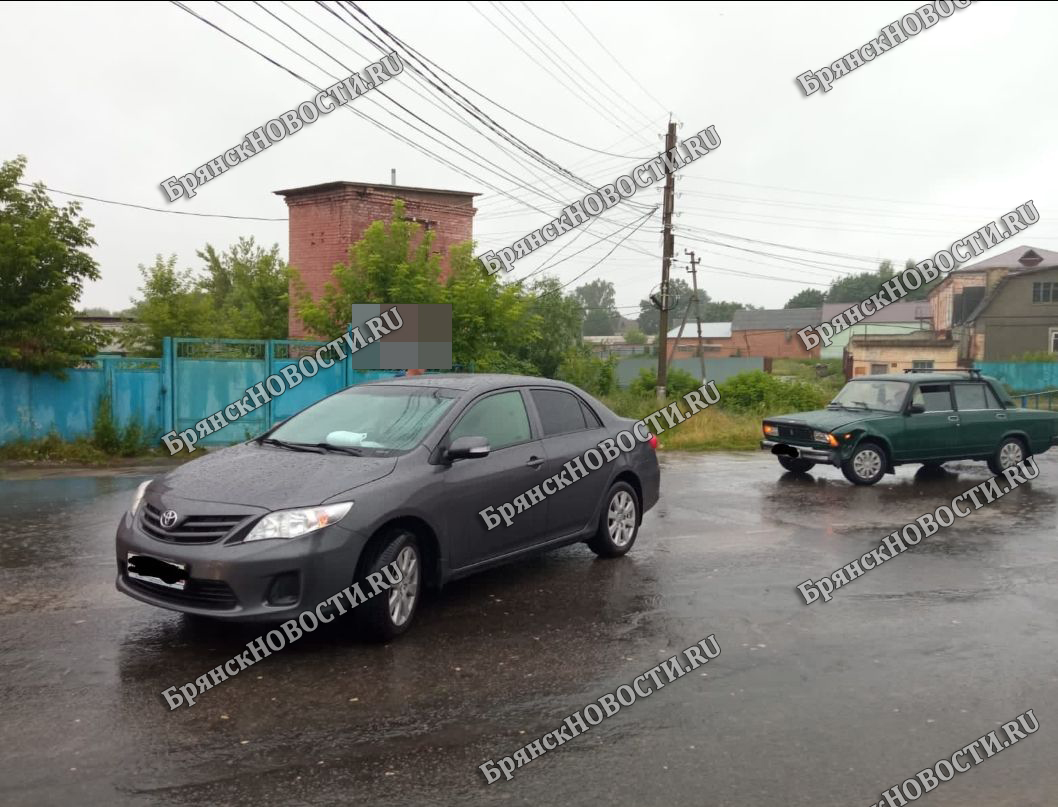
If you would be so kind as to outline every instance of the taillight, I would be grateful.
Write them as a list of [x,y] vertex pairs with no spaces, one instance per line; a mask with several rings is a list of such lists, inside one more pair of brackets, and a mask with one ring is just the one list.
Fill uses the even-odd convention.
[[658,446],[658,439],[656,435],[651,434],[648,442],[651,448],[656,451]]

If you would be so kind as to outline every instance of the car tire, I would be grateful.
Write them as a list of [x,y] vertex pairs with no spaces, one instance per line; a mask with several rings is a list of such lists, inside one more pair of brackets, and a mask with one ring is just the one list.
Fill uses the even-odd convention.
[[1028,455],[1023,441],[1016,437],[1008,437],[1001,441],[994,454],[988,461],[988,466],[994,475],[1001,475],[1005,469],[1023,461]]
[[842,472],[849,481],[857,485],[872,485],[878,482],[886,472],[888,462],[885,451],[879,444],[872,442],[862,442],[853,452],[849,459],[844,461],[841,466]]
[[798,457],[783,456],[781,454],[777,459],[782,468],[789,472],[800,474],[806,473],[816,465],[815,461],[805,459]]
[[377,544],[373,554],[362,563],[362,577],[358,581],[365,595],[369,595],[373,589],[367,579],[370,574],[379,572],[388,565],[395,562],[402,573],[401,582],[381,591],[356,607],[353,611],[358,632],[364,638],[370,641],[385,642],[393,639],[407,631],[411,624],[423,593],[423,556],[416,536],[406,529],[395,529],[385,535]]
[[635,490],[627,483],[618,481],[611,487],[605,499],[596,532],[588,541],[589,546],[599,557],[614,558],[626,554],[632,547],[637,537],[640,520],[640,504]]

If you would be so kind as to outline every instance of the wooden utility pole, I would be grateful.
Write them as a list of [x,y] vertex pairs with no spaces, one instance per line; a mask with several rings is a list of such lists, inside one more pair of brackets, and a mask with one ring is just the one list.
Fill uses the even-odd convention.
[[701,262],[695,258],[695,254],[693,250],[685,251],[690,256],[689,267],[688,271],[692,274],[692,279],[693,297],[695,308],[695,313],[697,325],[698,347],[697,351],[700,359],[701,380],[704,385],[706,373],[705,372],[704,350],[702,338],[701,307],[698,300],[697,271],[697,265]]
[[[669,280],[670,266],[674,250],[674,243],[672,231],[672,223],[674,203],[674,173],[666,169],[666,177],[663,200],[663,247],[662,274],[660,299],[664,303],[661,307],[659,321],[659,340],[657,382],[656,392],[659,400],[663,400],[666,396],[667,378],[667,345],[669,290]],[[665,154],[676,147],[676,123],[670,120],[665,140]]]

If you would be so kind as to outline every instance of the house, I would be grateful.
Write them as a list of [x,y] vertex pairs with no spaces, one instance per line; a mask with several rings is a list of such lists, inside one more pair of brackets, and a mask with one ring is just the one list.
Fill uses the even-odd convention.
[[[877,311],[851,327],[834,334],[830,346],[821,346],[820,357],[824,359],[842,359],[851,338],[860,335],[906,334],[931,329],[931,308],[927,302],[895,302]],[[849,308],[849,303],[829,303],[822,306],[821,320],[826,323]]]
[[796,332],[806,327],[817,327],[821,320],[821,308],[807,308],[767,310],[741,310],[734,313],[731,325],[732,355],[777,358],[819,358],[819,346],[808,351]]
[[708,357],[729,357],[735,355],[732,337],[732,322],[704,322],[700,324],[701,338],[699,342],[699,324],[695,321],[687,321],[681,331],[679,325],[668,332],[666,341],[669,358],[685,358],[697,356],[699,344],[704,355]]
[[[425,188],[336,181],[321,184],[276,191],[287,203],[289,214],[289,265],[296,269],[310,294],[318,298],[331,278],[334,266],[347,261],[349,247],[361,238],[369,225],[378,220],[390,220],[394,199],[404,200],[406,218],[422,225],[425,230],[435,232],[433,251],[441,257],[443,271],[447,271],[447,256],[451,246],[472,240],[475,193]],[[291,304],[289,316],[289,338],[294,339],[308,338],[307,331],[296,315],[296,307]],[[293,280],[289,291],[294,299]]]
[[[934,287],[927,298],[928,318],[924,314],[921,303],[892,303],[883,313],[902,305],[917,306],[914,315],[921,329],[905,333],[875,334],[871,330],[851,335],[846,370],[851,376],[909,369],[948,369],[971,366],[978,361],[1009,360],[1030,352],[1058,352],[1058,256],[1058,252],[1022,246],[953,271]],[[824,306],[824,320],[829,316]]]
[[959,367],[959,343],[953,338],[943,336],[932,330],[921,330],[912,332],[879,334],[863,333],[853,335],[848,344],[849,354],[846,364],[846,375],[850,377],[888,373],[895,373],[910,369],[935,370],[955,369]]
[[994,267],[982,298],[965,319],[966,333],[962,341],[962,356],[969,361],[1013,361],[1027,353],[1058,353],[1058,253],[1037,249],[1026,249],[1017,260],[1018,266],[1004,271]]
[[605,336],[588,336],[582,337],[582,341],[591,348],[593,355],[598,357],[619,356],[627,356],[648,353],[656,340],[655,336],[646,336],[646,344],[635,344],[627,342],[623,334]]

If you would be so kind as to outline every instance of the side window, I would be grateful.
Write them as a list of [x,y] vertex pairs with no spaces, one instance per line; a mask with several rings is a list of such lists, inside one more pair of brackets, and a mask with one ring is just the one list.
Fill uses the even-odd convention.
[[985,384],[986,400],[986,408],[991,409],[1002,409],[1003,405],[996,396],[990,385]]
[[988,408],[985,395],[986,390],[984,385],[979,383],[971,384],[956,384],[954,388],[956,403],[959,410],[983,410]]
[[914,392],[913,402],[924,404],[926,412],[937,412],[948,411],[952,410],[951,391],[951,384],[939,384],[937,385],[920,385]]
[[588,429],[601,428],[602,424],[599,418],[587,404],[581,401],[581,405],[583,410],[586,423]]
[[573,395],[559,390],[532,389],[531,394],[541,419],[544,437],[586,430],[585,415],[580,400]]
[[531,433],[527,412],[520,391],[510,391],[489,396],[472,404],[449,433],[450,440],[465,436],[484,436],[488,441],[492,451],[529,441]]

